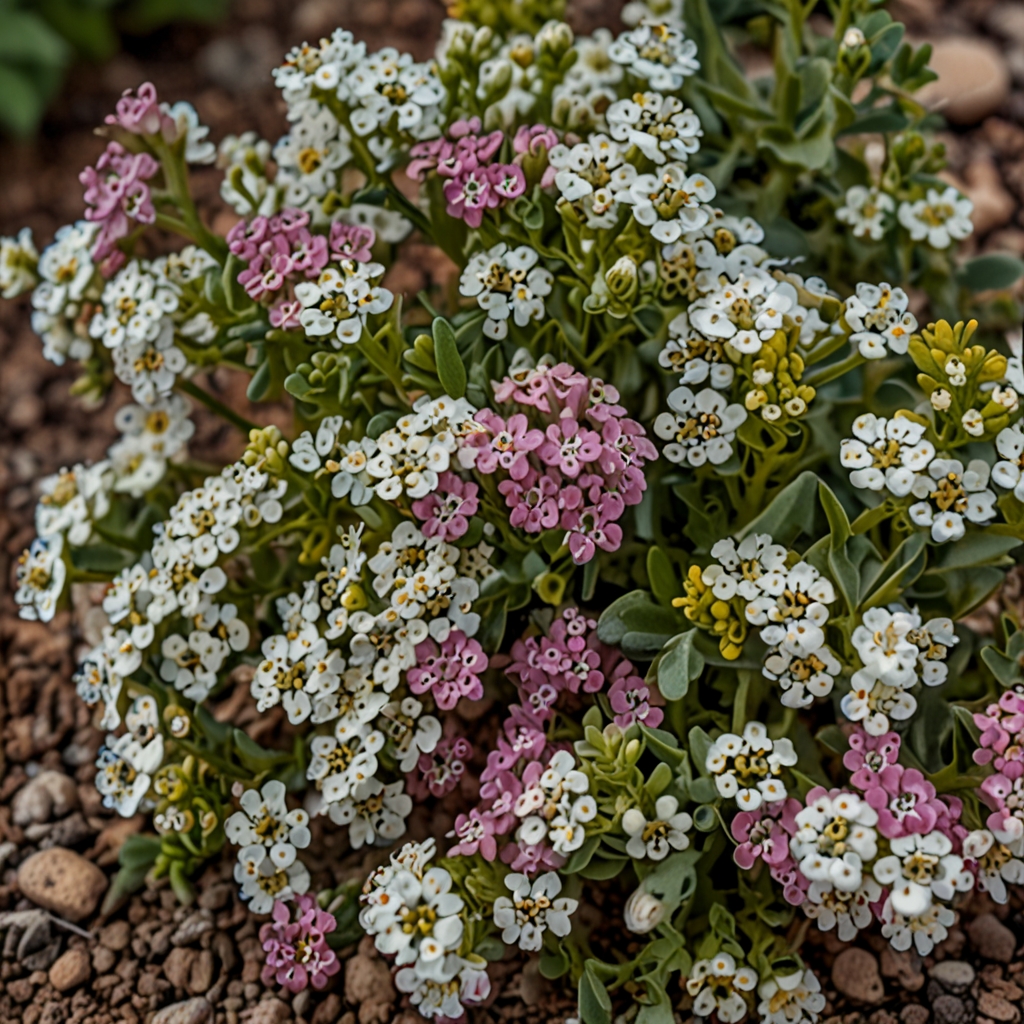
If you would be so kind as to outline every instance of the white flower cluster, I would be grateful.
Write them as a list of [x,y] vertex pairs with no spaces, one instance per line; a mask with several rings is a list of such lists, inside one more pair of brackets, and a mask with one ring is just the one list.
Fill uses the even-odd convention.
[[136,698],[125,716],[126,732],[119,737],[109,735],[97,758],[96,787],[102,796],[104,806],[125,817],[133,817],[149,791],[153,775],[163,762],[164,746],[159,726],[159,713],[156,699],[150,696]]
[[884,282],[878,285],[862,282],[857,285],[855,294],[846,299],[844,315],[851,332],[850,341],[865,359],[880,359],[891,353],[901,355],[907,352],[910,338],[918,326],[917,318],[908,310],[909,298],[904,290]]
[[791,741],[787,738],[771,740],[764,725],[757,722],[748,722],[741,736],[731,733],[724,733],[716,739],[707,752],[705,767],[713,778],[719,795],[727,799],[734,799],[740,810],[754,811],[764,802],[784,801],[788,793],[781,777],[783,768],[797,764],[797,757]]
[[936,830],[925,834],[914,834],[890,840],[890,854],[879,859],[874,865],[873,872],[877,882],[889,887],[889,903],[893,913],[907,919],[919,918],[927,914],[935,902],[950,902],[957,892],[969,891],[974,885],[974,876],[965,866],[963,858],[953,852],[952,840],[942,831]]
[[842,713],[852,721],[860,721],[870,735],[881,735],[890,730],[890,719],[905,721],[916,711],[917,701],[910,691],[921,681],[926,685],[937,686],[945,682],[949,671],[945,661],[951,648],[959,641],[949,618],[936,618],[923,622],[918,612],[895,605],[888,608],[874,608],[864,612],[861,624],[854,630],[852,639],[863,667],[853,674],[850,691],[841,700]]
[[422,396],[414,403],[412,411],[398,420],[375,439],[340,440],[352,426],[340,417],[328,417],[322,421],[315,437],[308,430],[296,440],[288,460],[298,470],[308,473],[326,472],[331,475],[331,493],[336,498],[348,498],[353,505],[365,504],[375,495],[389,502],[404,496],[416,500],[438,489],[439,475],[445,471],[469,468],[473,464],[478,450],[467,443],[467,438],[484,430],[473,418],[477,410],[464,399]]
[[596,800],[589,792],[589,777],[575,767],[575,758],[569,751],[561,750],[554,755],[541,775],[531,784],[526,786],[515,802],[513,812],[522,821],[515,834],[516,842],[531,847],[547,839],[558,855],[568,855],[582,846],[586,837],[586,823],[593,821],[597,814]]
[[608,57],[638,79],[646,80],[653,89],[671,91],[680,90],[686,77],[694,74],[701,68],[697,57],[697,44],[692,40],[686,39],[681,27],[662,22],[658,24],[648,17],[630,31],[623,32],[608,48]]
[[815,1024],[826,1005],[826,1000],[817,977],[809,967],[786,975],[769,977],[758,986],[759,1001],[757,1008],[762,1024]]
[[394,294],[379,283],[385,272],[384,265],[374,262],[361,262],[345,259],[336,266],[329,266],[322,271],[316,281],[304,281],[295,286],[296,297],[303,307],[299,319],[307,336],[316,339],[325,338],[336,349],[344,345],[357,343],[361,337],[369,316],[385,312],[394,304]]
[[309,873],[297,856],[297,850],[308,847],[311,837],[308,825],[309,815],[302,809],[288,811],[286,803],[286,787],[276,779],[264,783],[260,790],[248,789],[240,796],[241,809],[229,817],[224,825],[227,839],[241,847],[235,869],[235,880],[241,886],[242,898],[248,900],[251,911],[258,914],[270,912],[275,900],[306,892],[310,883]]
[[83,316],[88,308],[85,303],[99,298],[100,288],[91,254],[98,226],[84,220],[58,229],[53,243],[43,251],[36,270],[41,281],[32,293],[32,329],[43,340],[43,356],[60,366],[68,358],[82,360],[88,358],[92,350]]
[[622,817],[622,830],[630,837],[625,850],[635,860],[647,858],[656,861],[664,859],[671,850],[681,851],[689,848],[689,839],[687,835],[693,824],[691,816],[685,812],[679,812],[679,799],[670,795],[663,795],[655,802],[655,817],[649,821],[639,808],[633,807],[626,810]]
[[16,237],[0,237],[0,298],[12,299],[34,288],[39,280],[37,269],[39,256],[35,246],[31,229],[26,227],[21,229]]
[[895,211],[895,203],[891,196],[874,186],[854,185],[846,191],[844,204],[837,209],[836,216],[839,221],[850,226],[855,237],[879,241],[885,236],[887,216]]
[[[807,896],[810,903],[827,908],[838,918],[848,918],[847,902],[860,895],[865,879],[864,867],[876,857],[878,850],[876,826],[879,814],[857,794],[834,790],[830,793],[823,793],[796,814],[797,831],[790,840],[790,851],[802,875],[812,882]],[[854,922],[850,918],[840,926],[844,934]]]
[[115,426],[123,436],[108,449],[108,457],[115,479],[112,490],[138,497],[158,484],[165,474],[168,461],[181,454],[194,432],[194,424],[189,418],[190,404],[180,395],[172,394],[147,405],[128,404],[119,409],[115,416]]
[[868,413],[857,418],[853,425],[854,437],[842,440],[840,463],[851,471],[850,480],[855,487],[887,492],[897,498],[916,497],[906,512],[916,525],[929,528],[932,539],[937,543],[959,540],[966,532],[965,520],[980,525],[994,519],[996,495],[988,488],[990,469],[983,459],[974,459],[966,466],[958,459],[938,457],[933,443],[925,437],[926,425],[906,417],[885,418]]
[[491,986],[479,958],[467,959],[458,956],[464,933],[464,900],[452,891],[453,879],[444,867],[428,867],[435,855],[435,840],[429,839],[422,844],[410,843],[391,855],[390,862],[374,871],[367,881],[361,898],[360,925],[371,936],[378,951],[394,958],[398,969],[395,979],[398,990],[409,994],[423,1017],[459,1018],[464,1012],[463,1004],[477,1003],[486,997]]
[[541,321],[546,315],[544,299],[552,291],[553,275],[539,263],[539,253],[524,244],[511,250],[503,241],[488,250],[477,253],[469,260],[460,278],[460,294],[476,299],[478,306],[488,314],[483,326],[484,335],[495,340],[507,338],[510,318],[518,327],[525,327],[532,321]]

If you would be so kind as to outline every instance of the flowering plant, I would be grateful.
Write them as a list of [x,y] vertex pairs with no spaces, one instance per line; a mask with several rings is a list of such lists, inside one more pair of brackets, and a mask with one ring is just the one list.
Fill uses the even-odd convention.
[[[96,768],[104,804],[127,816],[147,810],[158,834],[126,844],[119,891],[151,872],[191,899],[190,877],[228,842],[237,849],[236,881],[263,925],[266,983],[323,988],[340,969],[335,951],[358,925],[394,963],[396,986],[425,1017],[455,1019],[490,996],[489,962],[515,946],[578,986],[581,1019],[600,1024],[633,1001],[640,1024],[663,1024],[684,1001],[703,1020],[815,1021],[825,1000],[787,925],[806,919],[847,943],[867,928],[924,955],[946,936],[963,893],[979,887],[998,900],[1024,876],[1023,634],[1005,618],[985,643],[966,619],[1000,584],[1024,536],[1021,345],[1008,356],[991,322],[929,320],[907,291],[912,279],[941,308],[959,269],[929,275],[968,227],[966,199],[919,188],[912,93],[927,60],[871,2],[843,4],[812,62],[780,45],[779,95],[806,93],[813,117],[765,111],[727,57],[707,4],[688,3],[689,37],[674,3],[628,4],[628,29],[579,39],[538,4],[460,5],[432,62],[368,48],[345,31],[292,50],[275,73],[291,127],[274,148],[250,134],[213,146],[192,108],[163,104],[149,84],[124,97],[106,123],[107,152],[82,174],[87,212],[39,255],[26,232],[0,247],[0,288],[9,298],[28,290],[46,355],[84,365],[77,392],[97,401],[118,382],[132,392],[108,459],[42,481],[35,540],[16,568],[22,616],[49,622],[77,583],[102,582],[107,628],[78,670],[78,690],[108,735]],[[824,189],[838,134],[882,124],[851,98],[865,76],[891,98],[893,176],[848,190],[836,215],[855,236],[902,252],[887,276],[847,289],[773,248],[780,207],[767,230],[744,209],[743,146],[770,151],[767,180]],[[302,857],[325,828],[354,849],[388,847],[359,896],[318,886]],[[216,473],[187,460],[191,398],[246,432],[239,458]],[[407,303],[390,275],[411,232],[446,254],[451,279]],[[291,399],[293,427],[258,426],[216,398],[204,374],[219,367],[246,374],[251,402]],[[188,165],[217,159],[224,170],[222,194],[240,218],[223,239],[210,231],[189,195]],[[231,721],[244,701],[269,723],[258,742]],[[415,805],[441,806],[452,827],[430,834]],[[577,913],[601,887],[621,913]],[[760,124],[723,157],[738,117]],[[187,244],[163,256],[148,247],[170,234]],[[879,364],[903,390],[882,391]]]

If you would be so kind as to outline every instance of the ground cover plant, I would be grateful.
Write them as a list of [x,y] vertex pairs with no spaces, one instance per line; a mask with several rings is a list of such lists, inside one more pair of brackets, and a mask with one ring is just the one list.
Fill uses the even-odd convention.
[[[515,946],[578,986],[581,1020],[667,1022],[683,1000],[708,1019],[815,1020],[825,1001],[799,947],[812,926],[850,942],[864,928],[924,955],[947,934],[964,893],[978,887],[1000,901],[1024,876],[1021,631],[1008,616],[985,638],[962,622],[1001,583],[1022,535],[1021,351],[1001,336],[1018,312],[1004,299],[974,300],[972,289],[1012,284],[1021,265],[997,256],[958,265],[953,244],[970,233],[970,203],[934,175],[943,163],[912,90],[928,80],[927,59],[876,4],[836,3],[827,36],[805,6],[628,5],[625,29],[578,39],[546,4],[463,4],[452,10],[434,62],[371,49],[344,31],[292,50],[274,75],[288,108],[288,131],[274,146],[251,135],[214,142],[190,106],[162,102],[150,84],[124,96],[106,122],[107,151],[83,173],[85,216],[40,253],[24,232],[0,249],[0,291],[28,293],[47,357],[82,363],[77,394],[97,401],[117,382],[132,391],[107,460],[42,480],[35,541],[17,567],[22,615],[48,622],[76,582],[106,582],[107,635],[79,666],[78,689],[108,736],[95,777],[105,803],[126,816],[149,811],[155,834],[128,840],[115,893],[164,875],[184,902],[200,867],[229,843],[237,852],[236,881],[263,925],[267,985],[324,987],[340,968],[335,950],[364,930],[394,963],[396,985],[425,1016],[457,1019],[489,996],[487,964]],[[302,857],[318,817],[350,848],[392,848],[363,886],[314,890]],[[387,271],[411,236],[434,243],[457,267],[456,288],[406,304],[387,287]],[[187,459],[190,401],[203,403],[245,432],[238,460],[222,469]],[[248,374],[251,400],[292,402],[293,429],[249,423],[204,387],[203,373],[221,365]],[[222,193],[242,218],[223,238],[212,233],[191,198],[187,165],[216,161],[225,169]],[[469,774],[477,792],[448,833],[410,844],[403,839],[414,802],[449,799]],[[263,713],[282,707],[288,725],[259,743],[211,712],[239,684]],[[747,83],[727,53],[737,29],[773,40],[772,80]],[[497,739],[481,749],[458,710],[489,693],[503,710]],[[599,890],[620,911],[595,923],[579,911]]]

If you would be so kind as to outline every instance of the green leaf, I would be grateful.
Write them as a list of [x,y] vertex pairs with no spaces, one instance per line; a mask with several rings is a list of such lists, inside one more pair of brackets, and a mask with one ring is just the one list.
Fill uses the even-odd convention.
[[1024,275],[1024,261],[1017,257],[1006,254],[986,254],[967,261],[957,270],[956,277],[959,284],[971,291],[978,292],[996,289],[1008,289]]
[[383,433],[394,426],[401,414],[398,410],[386,410],[386,411],[378,413],[371,418],[366,427],[366,436],[376,440]]
[[31,134],[37,126],[45,109],[49,91],[42,88],[26,73],[16,68],[0,64],[0,122],[16,135],[23,136]]
[[867,597],[861,602],[860,610],[864,611],[874,607],[884,606],[898,599],[923,573],[927,562],[927,553],[924,533],[918,532],[907,537],[883,565],[869,587]]
[[238,276],[247,266],[235,253],[229,253],[224,266],[221,278],[221,288],[225,296],[227,304],[229,310],[236,313],[248,308],[254,303],[238,280]]
[[680,700],[688,693],[690,682],[699,677],[705,666],[703,655],[694,647],[695,629],[691,629],[670,641],[667,649],[661,654],[658,664],[656,678],[659,691],[668,700]]
[[554,953],[542,953],[539,962],[539,970],[542,976],[549,979],[555,979],[564,975],[569,970],[570,962],[563,948],[560,945]]
[[688,736],[688,742],[691,759],[696,770],[704,774],[708,771],[705,766],[708,752],[713,744],[710,736],[700,726],[695,726],[690,729]]
[[561,870],[566,874],[578,873],[589,864],[600,844],[600,836],[593,835],[586,839],[583,845],[573,852],[566,864]]
[[604,983],[598,977],[594,967],[595,961],[588,960],[579,981],[578,1000],[582,1024],[611,1024],[611,1001]]
[[814,472],[806,471],[778,493],[767,509],[746,525],[738,534],[740,538],[752,534],[768,533],[775,542],[789,546],[803,533],[812,535],[816,504],[814,498],[818,490],[819,476]]
[[670,558],[660,546],[654,545],[649,549],[646,564],[648,579],[653,593],[659,604],[666,606],[670,604],[672,599],[679,594],[679,583]]
[[887,107],[873,110],[863,116],[859,117],[839,133],[837,137],[848,135],[861,134],[888,133],[901,131],[908,126],[909,120],[896,104]]
[[588,880],[605,881],[618,876],[621,872],[630,862],[630,857],[595,857],[588,865],[579,872],[580,876]]
[[437,366],[438,379],[448,396],[455,399],[465,397],[467,378],[466,366],[458,350],[454,332],[449,322],[442,317],[434,318],[432,329],[434,344],[434,353]]
[[116,574],[134,561],[134,555],[108,543],[99,543],[81,547],[74,547],[70,549],[72,564],[77,569],[89,572]]
[[665,640],[674,635],[678,627],[676,615],[670,610],[653,602],[649,593],[641,590],[636,590],[620,597],[607,607],[600,617],[598,625],[598,635],[602,642],[614,646],[620,645],[628,632],[647,633],[665,633]]
[[239,728],[233,728],[231,737],[240,762],[247,768],[257,774],[267,771],[291,760],[292,754],[288,752],[269,750],[258,744]]
[[269,360],[265,360],[257,369],[249,383],[246,394],[250,402],[260,402],[269,392],[272,381]]
[[649,750],[662,761],[668,764],[674,768],[679,766],[687,756],[685,751],[681,750],[675,737],[672,733],[656,728],[650,727],[640,724],[641,733],[645,738]]

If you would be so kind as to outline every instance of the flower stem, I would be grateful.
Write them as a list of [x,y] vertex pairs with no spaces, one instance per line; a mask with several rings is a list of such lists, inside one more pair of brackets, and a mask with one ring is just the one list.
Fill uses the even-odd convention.
[[237,413],[204,389],[189,380],[179,379],[176,384],[177,388],[186,394],[196,399],[212,411],[241,430],[247,435],[252,430],[259,430],[258,426]]

